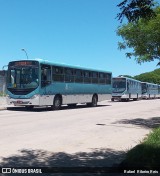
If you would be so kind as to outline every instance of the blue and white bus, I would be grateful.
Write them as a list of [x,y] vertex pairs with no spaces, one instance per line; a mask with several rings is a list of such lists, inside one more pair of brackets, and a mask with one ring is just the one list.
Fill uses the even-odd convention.
[[7,91],[8,96],[7,100],[8,104],[24,106],[27,108],[32,108],[35,106],[51,106],[55,110],[60,109],[61,105],[69,105],[73,106],[79,103],[86,103],[89,105],[94,107],[97,106],[97,102],[110,99],[112,91],[112,82],[111,84],[112,77],[112,73],[107,71],[84,68],[77,66],[71,66],[64,64],[58,64],[43,60],[20,60],[18,61],[13,61],[9,63],[8,68]]
[[141,82],[137,80],[126,77],[123,77],[119,76],[121,77],[116,77],[112,79],[112,96],[111,100],[113,101],[116,100],[123,101],[127,101],[131,99],[135,100],[139,100],[137,99],[141,98],[142,93]]
[[159,85],[157,84],[145,82],[142,82],[142,97],[143,99],[158,98],[159,96]]

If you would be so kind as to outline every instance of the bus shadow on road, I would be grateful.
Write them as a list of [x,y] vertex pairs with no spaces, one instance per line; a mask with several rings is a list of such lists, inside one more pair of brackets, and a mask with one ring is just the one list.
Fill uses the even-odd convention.
[[[74,173],[79,173],[79,174],[84,176],[85,174],[86,173],[90,175],[94,175],[93,171],[97,171],[99,175],[104,172],[108,168],[112,169],[113,172],[115,168],[118,168],[118,166],[124,159],[126,155],[126,152],[122,151],[118,151],[105,148],[107,149],[92,149],[92,152],[81,152],[73,154],[66,153],[64,152],[52,153],[45,150],[32,150],[24,149],[20,151],[19,152],[19,153],[6,158],[2,158],[2,160],[0,163],[1,167],[17,167],[22,168],[33,167],[38,168],[40,167],[53,169],[53,170],[57,169],[57,170],[62,173],[55,173],[52,175],[57,176],[62,176],[64,173],[64,176],[71,176],[74,169]],[[104,175],[106,176],[106,172]]]
[[160,127],[160,117],[150,117],[152,118],[144,119],[140,118],[130,119],[125,119],[118,121],[117,121],[112,124],[127,124],[136,126],[141,127],[148,129],[152,129],[155,128]]
[[[24,107],[8,107],[7,110],[12,111],[18,111],[33,112],[38,112],[49,111],[53,111],[53,112],[56,110],[52,110],[51,107],[36,107],[32,109],[27,109]],[[71,107],[66,105],[62,106],[60,110],[57,111],[69,110],[82,109],[98,108],[110,106],[113,106],[111,105],[97,105],[97,107],[90,107],[86,105],[80,104],[82,105],[78,105],[74,107]]]

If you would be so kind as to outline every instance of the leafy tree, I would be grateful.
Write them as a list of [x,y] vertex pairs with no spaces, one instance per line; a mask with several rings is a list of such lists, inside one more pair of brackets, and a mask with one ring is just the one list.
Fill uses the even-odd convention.
[[130,23],[123,25],[117,29],[117,35],[122,37],[123,41],[118,43],[120,49],[132,48],[134,50],[126,53],[126,56],[130,58],[133,56],[138,63],[147,62],[152,61],[156,59],[160,60],[160,7],[157,7],[155,10],[156,15],[157,13],[156,17],[148,21],[141,19],[136,23]]
[[121,11],[122,12],[117,15],[117,17],[122,23],[123,18],[126,17],[129,22],[136,22],[141,18],[146,19],[150,19],[154,17],[155,17],[156,14],[155,13],[152,8],[153,8],[155,4],[154,1],[155,0],[123,0],[120,4],[116,5],[120,8]]

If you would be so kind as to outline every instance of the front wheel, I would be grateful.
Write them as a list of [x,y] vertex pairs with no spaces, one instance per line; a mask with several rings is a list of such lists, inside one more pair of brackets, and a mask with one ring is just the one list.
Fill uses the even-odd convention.
[[51,105],[52,110],[59,110],[61,108],[62,100],[61,102],[61,97],[59,96],[55,96],[53,103],[52,107]]

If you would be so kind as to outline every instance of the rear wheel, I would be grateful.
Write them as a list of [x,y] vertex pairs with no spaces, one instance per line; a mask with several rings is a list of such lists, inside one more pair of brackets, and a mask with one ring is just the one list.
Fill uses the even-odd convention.
[[59,110],[61,107],[62,101],[60,96],[55,96],[53,103],[52,107],[51,105],[52,110]]
[[96,107],[97,105],[98,99],[96,95],[93,95],[91,105],[90,103],[91,107]]

